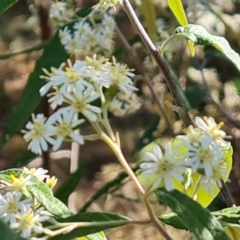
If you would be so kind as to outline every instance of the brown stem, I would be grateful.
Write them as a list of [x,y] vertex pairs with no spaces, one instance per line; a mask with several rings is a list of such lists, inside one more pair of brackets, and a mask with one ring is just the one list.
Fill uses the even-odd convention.
[[192,119],[191,118],[181,98],[175,85],[172,77],[170,72],[164,59],[160,56],[158,51],[146,32],[135,13],[131,5],[128,0],[123,0],[123,8],[126,13],[128,16],[131,22],[136,29],[143,42],[155,60],[163,75],[170,91],[174,99],[175,103],[177,107],[181,108],[181,111],[178,112],[186,127],[193,125]]
[[[36,4],[39,21],[40,28],[41,32],[41,40],[43,41],[51,38],[52,34],[51,27],[49,19],[49,13],[48,6],[43,2],[37,1]],[[49,111],[49,105],[47,97],[45,95],[42,100],[40,105],[40,109],[42,109],[43,114],[48,118],[50,114]],[[43,163],[43,167],[44,169],[48,169],[50,175],[51,175],[50,158],[49,152],[47,150],[45,153],[44,151],[42,155]]]

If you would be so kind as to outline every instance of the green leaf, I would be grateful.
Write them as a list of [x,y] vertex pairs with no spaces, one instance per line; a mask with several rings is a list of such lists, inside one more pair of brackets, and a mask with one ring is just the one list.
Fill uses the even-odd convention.
[[31,182],[33,182],[33,184],[27,186],[28,191],[43,205],[46,209],[56,217],[67,217],[72,215],[73,214],[63,203],[53,196],[53,192],[52,191],[44,182],[40,181],[37,177],[33,176]]
[[89,164],[89,159],[85,159],[81,161],[79,166],[77,170],[69,176],[69,177],[66,182],[63,183],[54,194],[56,198],[57,198],[64,203],[67,204],[68,199],[71,193],[73,192],[77,185],[79,181],[83,176]]
[[181,220],[177,215],[176,213],[167,213],[169,214],[164,214],[158,217],[159,219],[160,220],[166,224],[171,226],[177,229],[182,229],[187,230],[186,226],[185,226]]
[[152,0],[142,0],[141,10],[144,18],[145,19],[146,27],[148,33],[153,42],[156,42],[157,39],[156,34],[156,28],[157,30],[156,22],[156,18],[155,7]]
[[212,212],[212,215],[219,218],[224,221],[231,222],[233,222],[237,220],[240,220],[240,207],[229,207],[231,208],[226,208],[219,211]]
[[10,169],[6,170],[0,172],[0,179],[1,179],[9,183],[13,182],[12,181],[10,177],[10,175],[12,175],[16,177],[17,178],[21,175],[23,171],[20,169],[12,168],[14,169]]
[[[93,195],[85,204],[80,210],[79,212],[85,212],[90,205],[104,194],[108,194],[111,190],[111,194],[112,193],[118,189],[123,183],[124,185],[123,180],[125,180],[128,176],[129,175],[125,172],[121,172],[116,178],[111,181],[108,182]],[[131,170],[133,170],[135,173],[139,168],[139,166],[137,166]]]
[[171,65],[167,63],[167,65],[170,71],[173,78],[173,80],[180,96],[184,103],[187,109],[190,110],[192,108],[188,100],[185,95],[184,91],[183,91],[181,86],[180,85],[178,76],[176,74],[174,68],[173,70]]
[[51,238],[49,239],[52,240],[70,240],[79,237],[84,236],[101,231],[111,228],[121,226],[126,224],[131,223],[131,219],[130,219],[126,217],[111,213],[103,212],[97,213],[99,212],[90,212],[86,213],[80,213],[72,216],[68,218],[58,219],[57,220],[57,221],[62,222],[82,222],[82,225],[75,229],[69,233]]
[[237,68],[240,72],[240,58],[239,54],[232,49],[229,44],[227,40],[223,37],[212,35],[209,33],[207,31],[203,26],[198,25],[188,24],[187,26],[179,27],[175,30],[176,35],[180,36],[184,36],[195,43],[195,44],[202,45],[211,45],[224,54]]
[[1,0],[0,7],[0,14],[1,14],[7,10],[16,3],[19,1],[17,0]]
[[[221,219],[221,223],[225,228],[225,226],[229,226],[233,225],[228,223],[233,223],[237,220],[240,220],[240,207],[229,207],[231,208],[226,208],[219,211],[211,212],[211,215],[219,219]],[[183,223],[176,213],[167,213],[169,214],[164,214],[158,217],[161,221],[177,229],[183,229],[187,230],[186,226]]]
[[156,189],[155,192],[159,201],[165,205],[169,207],[176,213],[188,230],[192,232],[198,240],[229,240],[222,227],[219,221],[214,217],[211,214],[207,209],[203,208],[200,204],[196,202],[186,195],[176,190],[169,192],[164,189]]
[[182,4],[181,0],[168,0],[168,4],[170,8],[180,24],[180,25],[184,26],[188,24],[188,21],[184,10]]
[[16,233],[11,229],[6,224],[1,221],[0,222],[0,228],[1,236],[1,240],[24,240],[23,238],[19,236],[20,235]]
[[199,89],[195,88],[196,89],[189,89],[184,92],[186,97],[191,105],[192,108],[197,108],[199,105],[203,100],[206,95],[206,90]]
[[[181,0],[168,0],[168,4],[170,8],[180,24],[180,25],[184,26],[188,24],[188,21],[184,10],[182,4]],[[189,50],[192,56],[195,56],[195,51],[194,44],[190,39],[188,42]]]

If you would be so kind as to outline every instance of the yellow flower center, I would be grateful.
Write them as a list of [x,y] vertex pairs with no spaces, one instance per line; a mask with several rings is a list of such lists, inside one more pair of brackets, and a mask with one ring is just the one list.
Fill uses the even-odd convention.
[[63,121],[62,123],[58,125],[57,134],[58,136],[67,137],[70,133],[72,129],[72,128],[71,124],[67,123],[63,120]]
[[80,76],[78,72],[73,70],[68,67],[65,68],[67,77],[69,78],[69,82],[72,83],[73,83],[79,80]]

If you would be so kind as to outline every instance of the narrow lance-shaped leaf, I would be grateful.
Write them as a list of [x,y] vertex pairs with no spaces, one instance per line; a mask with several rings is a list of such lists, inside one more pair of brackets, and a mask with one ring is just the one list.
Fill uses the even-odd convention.
[[184,26],[188,24],[188,21],[184,10],[183,7],[181,0],[168,0],[168,4],[171,10],[177,19],[180,24],[180,25]]
[[[170,8],[180,24],[180,25],[184,26],[188,24],[188,21],[182,4],[181,0],[168,0],[168,4]],[[188,44],[191,55],[193,56],[195,55],[195,51],[194,44],[192,41],[188,41]]]
[[16,3],[19,1],[17,0],[1,0],[0,5],[0,14],[1,14],[7,10]]
[[146,27],[149,35],[152,40],[152,41],[156,42],[156,28],[157,30],[156,21],[156,17],[155,8],[152,0],[142,0],[141,10],[143,14],[146,23]]
[[185,225],[187,229],[193,233],[198,240],[229,240],[220,223],[216,218],[212,216],[210,212],[206,209],[205,209],[198,203],[183,193],[176,190],[169,192],[164,189],[157,189],[155,192],[159,201],[165,205],[169,206],[178,216],[183,224]]
[[43,205],[46,209],[56,217],[67,217],[72,215],[73,214],[63,203],[53,196],[52,190],[43,182],[38,179],[37,177],[33,176],[32,177],[31,182],[32,180],[33,184],[27,186],[28,191]]
[[184,36],[186,37],[190,40],[199,45],[211,45],[224,54],[237,68],[240,72],[240,57],[238,53],[233,50],[230,46],[228,42],[225,38],[220,36],[212,35],[209,33],[207,31],[203,26],[191,24],[186,25],[188,26],[182,26],[177,28],[175,32],[177,36],[178,35]]

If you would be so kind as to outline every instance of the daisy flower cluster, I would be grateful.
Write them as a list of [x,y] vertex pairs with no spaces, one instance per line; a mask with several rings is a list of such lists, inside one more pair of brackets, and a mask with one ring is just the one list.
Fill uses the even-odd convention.
[[75,23],[72,30],[67,26],[63,29],[59,31],[60,40],[66,51],[71,55],[73,55],[79,58],[95,54],[100,54],[108,56],[112,53],[113,49],[113,40],[115,26],[115,22],[113,18],[105,13],[104,11],[98,10],[94,10],[85,18]]
[[[50,106],[54,112],[48,119],[42,114],[32,115],[32,121],[27,122],[26,130],[23,130],[25,140],[29,142],[28,149],[37,154],[41,153],[48,150],[50,145],[54,151],[58,150],[63,141],[75,141],[81,145],[84,144],[84,136],[74,130],[84,123],[87,119],[91,124],[108,121],[106,113],[109,110],[113,112],[121,109],[121,115],[134,112],[141,106],[133,92],[138,90],[133,84],[132,79],[135,73],[124,64],[118,63],[113,56],[112,63],[108,59],[94,55],[92,58],[86,57],[84,61],[77,60],[74,64],[69,60],[65,63],[62,63],[59,68],[51,68],[50,72],[44,69],[45,76],[39,76],[47,81],[46,83],[40,90],[41,97],[47,94]],[[114,106],[116,100],[120,95],[126,98],[121,97],[122,106]]]
[[153,152],[146,152],[146,161],[140,165],[144,175],[149,175],[156,174],[157,176],[152,185],[153,188],[157,187],[162,182],[167,190],[174,190],[174,180],[183,183],[188,170],[191,170],[191,173],[197,173],[201,175],[199,186],[203,186],[206,191],[213,192],[216,186],[222,188],[222,181],[226,181],[229,173],[226,162],[226,155],[231,144],[223,139],[227,135],[221,128],[223,123],[216,124],[215,120],[211,117],[205,117],[201,118],[196,116],[195,121],[196,127],[190,126],[187,130],[187,134],[177,136],[174,141],[168,144],[164,155],[161,149],[157,144],[153,149]]
[[110,104],[109,109],[109,111],[113,113],[114,116],[119,116],[117,117],[128,115],[132,113],[135,113],[141,106],[141,104],[136,94],[135,93],[127,94],[123,92],[119,92],[113,99]]
[[104,10],[107,10],[109,8],[115,7],[116,4],[122,4],[123,0],[100,0],[98,4],[93,7],[98,8],[100,8]]
[[57,23],[61,25],[62,24],[70,20],[69,19],[71,16],[72,18],[73,13],[72,9],[70,9],[66,2],[62,1],[52,1],[50,5],[50,18],[51,18]]
[[[23,168],[21,175],[17,177],[13,174],[10,175],[10,182],[4,182],[2,179],[0,187],[2,191],[5,190],[3,194],[0,195],[0,219],[12,229],[20,234],[23,238],[28,239],[38,239],[39,236],[45,234],[43,233],[44,229],[43,224],[50,221],[52,217],[50,213],[46,210],[41,205],[27,190],[26,186],[33,184],[32,180],[33,176],[37,177],[39,181],[44,181],[48,186],[48,181],[52,187],[56,184],[56,179],[51,178],[46,174],[48,171],[41,168],[37,169],[31,169]],[[54,181],[54,184],[51,183]]]

